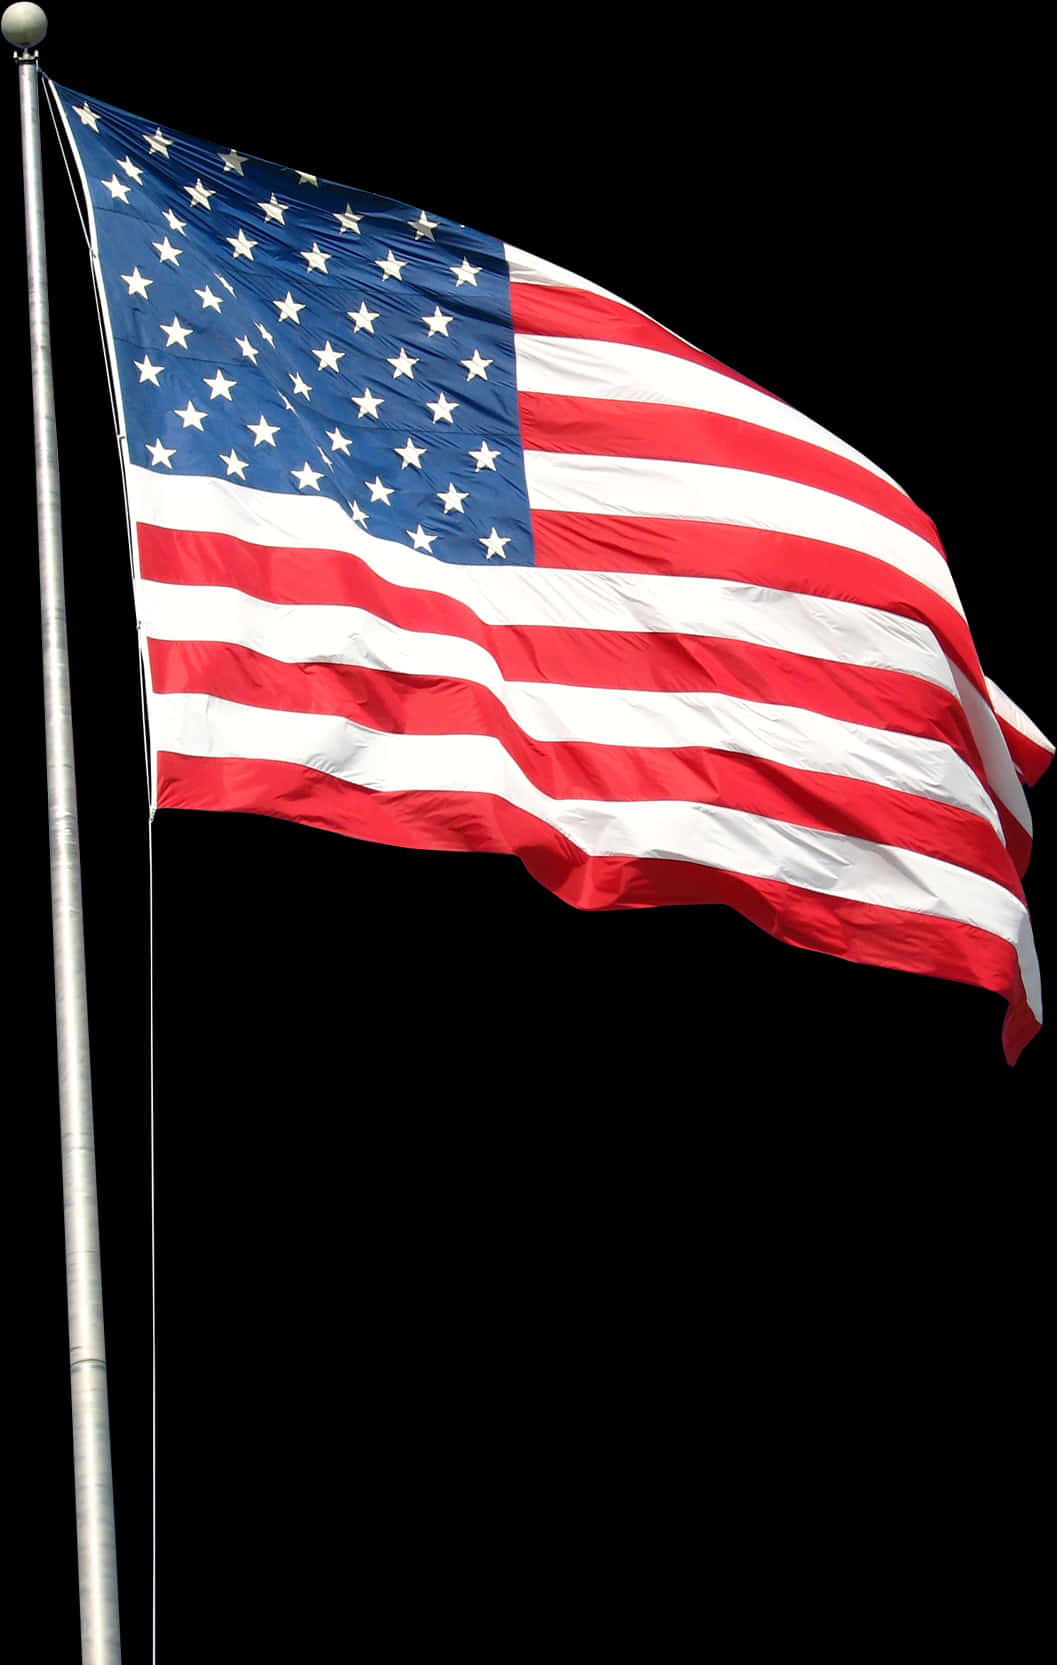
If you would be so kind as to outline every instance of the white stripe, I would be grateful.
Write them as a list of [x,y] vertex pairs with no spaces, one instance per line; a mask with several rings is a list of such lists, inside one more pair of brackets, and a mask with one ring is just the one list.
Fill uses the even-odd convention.
[[150,639],[232,643],[285,663],[331,663],[470,682],[491,690],[525,734],[544,742],[578,741],[623,747],[715,749],[763,758],[786,767],[855,779],[965,809],[986,819],[1002,840],[1001,821],[977,776],[949,745],[933,739],[831,718],[799,707],[752,701],[718,693],[640,691],[505,680],[493,656],[479,645],[459,637],[403,629],[362,609],[344,606],[287,606],[261,601],[231,589],[146,583],[140,587],[140,621]]
[[700,520],[762,528],[856,550],[885,562],[930,589],[961,613],[962,607],[945,560],[923,538],[876,511],[811,485],[745,470],[666,460],[537,452],[525,452],[524,459],[530,506],[536,510]]
[[966,869],[900,848],[806,828],[724,807],[675,801],[618,803],[551,799],[533,786],[495,738],[478,736],[428,736],[383,734],[336,717],[262,711],[202,695],[165,695],[153,699],[154,739],[161,749],[194,756],[268,758],[315,769],[374,791],[482,792],[500,797],[542,820],[590,855],[686,860],[868,904],[968,922],[1015,946],[1029,1005],[1041,1021],[1039,977],[1027,911],[1011,891]]
[[985,677],[985,683],[995,712],[1010,726],[1034,744],[1052,754],[1055,749],[1054,744],[996,683]]
[[133,465],[127,471],[134,520],[172,529],[222,534],[281,548],[322,548],[353,553],[385,581],[398,587],[442,594],[469,607],[487,625],[575,627],[599,630],[672,633],[737,640],[820,659],[916,675],[955,693],[952,671],[933,633],[920,622],[865,605],[719,579],[573,571],[527,567],[468,567],[445,563],[361,531],[334,500],[264,492],[221,479],[183,476],[170,478]]
[[[735,640],[819,659],[917,675],[958,695],[970,685],[954,671],[929,627],[901,615],[853,603],[715,579],[533,568],[474,568],[445,563],[361,531],[332,498],[304,499],[285,493],[267,493],[220,479],[188,476],[168,477],[132,464],[126,471],[133,520],[158,526],[223,534],[280,547],[318,547],[354,553],[386,582],[405,588],[438,593],[465,604],[486,624],[672,633]],[[1022,824],[1030,826],[1030,816],[1000,731],[985,701],[978,697],[962,701],[976,741],[985,749],[989,785]]]
[[629,307],[629,310],[639,311],[618,296],[585,278],[578,276],[559,266],[506,243],[504,249],[511,282],[541,286],[579,289],[594,293]]
[[707,367],[645,347],[602,341],[520,334],[515,336],[517,383],[520,392],[673,405],[739,419],[768,430],[805,441],[859,465],[900,490],[887,474],[868,458],[789,405],[756,388]]
[[[780,432],[795,434],[862,465],[906,496],[905,490],[873,461],[779,399],[720,371],[706,370],[728,389],[740,390],[729,393],[733,404],[729,410],[725,402],[697,407],[737,416],[754,408],[770,414],[745,415],[745,419]],[[702,350],[660,323],[631,302],[566,269],[510,245],[504,245],[511,283],[582,290],[602,297],[643,318],[695,352]],[[561,362],[557,354],[549,356],[545,342],[571,339],[519,336],[515,338],[519,367],[519,385],[534,391],[574,391],[573,387],[533,387],[529,378],[522,382],[520,371],[522,343],[539,342],[539,374],[546,375]],[[657,398],[656,393],[606,393],[598,390],[591,397]],[[576,344],[581,348],[597,347],[604,356],[611,344],[580,339]],[[695,406],[693,397],[667,401]],[[744,403],[743,394],[750,394],[763,404]],[[723,402],[727,396],[718,388],[713,396]],[[667,356],[657,351],[654,356],[662,359]],[[630,348],[631,354],[644,349]]]
[[958,697],[966,713],[988,782],[993,792],[1030,836],[1033,825],[1025,794],[994,712],[989,704],[957,667],[952,666]]

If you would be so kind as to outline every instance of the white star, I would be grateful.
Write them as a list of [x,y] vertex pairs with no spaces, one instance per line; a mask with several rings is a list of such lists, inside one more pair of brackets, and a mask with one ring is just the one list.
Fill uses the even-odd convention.
[[334,465],[329,456],[328,457],[322,448],[317,446],[317,451],[327,469],[333,472]]
[[299,325],[299,312],[304,309],[306,303],[298,303],[294,300],[289,289],[285,298],[281,301],[273,300],[272,304],[279,310],[279,321],[292,321]]
[[133,295],[139,295],[148,300],[147,290],[154,280],[145,279],[138,271],[138,267],[134,267],[132,274],[122,274],[122,279],[128,286],[130,299]]
[[410,379],[414,379],[413,372],[413,366],[420,361],[416,358],[410,357],[401,345],[398,357],[390,357],[386,360],[394,367],[393,372],[394,379],[398,379],[402,376],[406,376]]
[[220,313],[222,309],[222,303],[219,297],[214,296],[208,284],[202,289],[194,291],[201,301],[202,307],[212,309]]
[[371,502],[381,500],[388,506],[389,500],[395,488],[386,487],[377,475],[373,482],[364,482],[371,494]]
[[186,222],[182,221],[171,209],[166,209],[163,213],[162,217],[166,220],[172,230],[178,234],[183,234],[186,229]]
[[377,398],[371,394],[369,387],[365,386],[364,394],[360,396],[351,396],[351,401],[359,406],[359,418],[368,415],[376,419],[378,410],[384,399]]
[[476,274],[482,271],[481,267],[471,265],[465,256],[460,266],[453,266],[448,269],[456,276],[456,288],[467,282],[476,287]]
[[477,377],[487,381],[486,369],[495,361],[491,359],[483,359],[475,347],[472,359],[459,361],[468,370],[467,382]]
[[174,448],[165,448],[159,437],[153,445],[146,443],[145,447],[151,456],[152,462],[152,467],[163,465],[171,470],[170,458],[174,453]]
[[273,221],[285,225],[284,215],[290,206],[281,204],[277,201],[274,191],[268,203],[260,202],[258,206],[264,213],[266,222]]
[[313,242],[312,249],[308,251],[300,251],[302,257],[307,261],[307,270],[319,269],[327,274],[327,262],[331,256],[320,251],[317,242]]
[[89,107],[86,102],[80,107],[75,107],[73,113],[79,117],[83,125],[89,126],[94,132],[98,133],[97,116]]
[[163,324],[159,326],[167,338],[166,342],[167,348],[177,344],[186,350],[187,337],[195,332],[180,324],[176,314],[169,325]]
[[318,492],[319,488],[318,481],[323,477],[320,472],[312,470],[306,460],[301,470],[291,470],[293,477],[298,480],[300,491],[310,487]]
[[279,394],[285,409],[292,414],[296,415],[295,407],[289,401],[284,394]]
[[221,283],[228,291],[230,295],[234,298],[237,293],[229,281],[221,273],[215,273],[215,275]]
[[318,188],[318,179],[315,174],[299,171],[298,176],[299,183],[303,185],[311,185]]
[[171,245],[167,236],[159,243],[153,243],[161,261],[171,263],[178,267],[178,256],[184,251]]
[[344,456],[349,454],[351,442],[341,432],[337,426],[332,430],[326,430],[327,436],[331,441],[333,451],[340,451]]
[[190,197],[192,204],[200,205],[210,211],[210,205],[209,198],[217,192],[204,186],[200,178],[196,177],[195,185],[182,187]]
[[248,239],[240,228],[236,238],[225,238],[233,248],[233,259],[244,256],[253,261],[252,249],[257,246],[256,241]]
[[130,158],[126,155],[125,159],[117,162],[117,166],[121,167],[128,177],[132,179],[137,184],[142,183],[142,170],[132,162]]
[[452,482],[450,482],[446,492],[439,492],[435,495],[443,502],[445,515],[453,510],[460,513],[464,513],[463,502],[470,493],[457,491]]
[[365,302],[362,301],[357,312],[350,311],[347,315],[354,320],[354,333],[358,333],[362,329],[366,329],[369,333],[373,333],[373,320],[377,318],[380,314],[368,310]]
[[468,454],[475,459],[476,471],[483,469],[488,469],[494,472],[495,468],[494,459],[502,453],[498,450],[491,450],[483,440],[478,452],[471,450]]
[[359,234],[359,222],[362,216],[351,211],[351,205],[347,203],[346,210],[342,213],[336,213],[332,216],[337,219],[341,228],[341,235],[347,230]]
[[447,338],[447,327],[453,320],[453,315],[444,315],[437,305],[432,316],[423,316],[422,321],[427,325],[429,337],[439,332]]
[[355,500],[352,500],[349,505],[351,513],[351,517],[356,525],[362,526],[366,526],[368,517]]
[[224,164],[224,171],[235,171],[239,176],[243,176],[242,162],[248,159],[233,149],[227,153],[217,153],[219,158]]
[[182,410],[177,410],[173,413],[180,417],[185,429],[192,427],[201,432],[203,423],[206,413],[197,410],[189,399],[186,407]]
[[155,386],[159,386],[158,377],[165,367],[159,366],[154,366],[149,359],[149,356],[145,354],[143,361],[134,361],[136,366],[140,371],[140,384],[149,381]]
[[311,388],[310,384],[306,384],[299,373],[287,373],[293,385],[294,394],[304,397],[306,401],[310,402],[310,396]]
[[416,447],[409,435],[405,446],[394,449],[396,454],[402,458],[402,469],[411,466],[421,469],[420,457],[425,454],[426,447]]
[[244,357],[249,358],[251,363],[255,364],[260,351],[254,345],[250,343],[247,337],[245,336],[236,339],[236,343],[242,351]]
[[415,549],[431,553],[431,543],[436,540],[436,534],[431,535],[425,533],[420,522],[415,531],[407,529],[407,534],[411,539]]
[[493,524],[489,537],[477,539],[485,546],[486,558],[490,559],[494,555],[505,559],[505,544],[512,540],[508,537],[500,537]]
[[112,201],[120,198],[121,202],[127,205],[131,187],[116,180],[116,174],[109,180],[101,181],[102,185],[111,192]]
[[377,259],[374,263],[379,266],[383,274],[383,283],[391,276],[402,282],[401,273],[402,267],[408,262],[399,260],[395,256],[390,248],[385,259]]
[[436,401],[426,402],[428,408],[434,413],[433,418],[434,423],[442,420],[452,424],[451,412],[458,407],[458,402],[449,402],[441,392]]
[[339,352],[333,349],[328,339],[323,350],[313,349],[312,354],[318,358],[320,370],[331,369],[336,373],[340,372],[338,361],[345,356],[344,352]]
[[271,334],[262,323],[256,322],[255,324],[262,338],[266,340],[270,346],[274,347],[274,339]]
[[255,448],[261,444],[265,443],[275,448],[274,434],[280,431],[279,426],[269,424],[262,413],[257,424],[246,424],[247,429],[254,435],[254,442]]
[[142,135],[149,145],[151,154],[158,153],[162,154],[164,158],[168,161],[168,149],[174,141],[164,136],[159,125],[154,135],[146,134]]
[[416,241],[423,237],[433,242],[433,232],[439,223],[429,220],[423,209],[417,219],[407,222],[415,231]]
[[214,378],[203,378],[204,383],[211,388],[211,399],[222,397],[230,402],[231,396],[229,391],[230,387],[237,385],[234,380],[225,378],[219,367]]
[[233,447],[228,455],[219,454],[221,461],[225,463],[228,476],[235,474],[243,481],[248,463],[238,457]]

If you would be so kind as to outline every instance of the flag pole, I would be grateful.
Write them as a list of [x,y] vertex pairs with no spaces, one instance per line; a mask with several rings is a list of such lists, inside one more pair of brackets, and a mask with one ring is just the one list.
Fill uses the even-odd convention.
[[107,1396],[87,1015],[84,943],[62,553],[59,485],[46,272],[36,50],[48,30],[46,15],[36,4],[10,4],[0,20],[3,36],[14,48],[19,71],[35,447],[58,1068],[63,1177],[76,1521],[83,1665],[119,1665],[120,1652],[113,1498]]

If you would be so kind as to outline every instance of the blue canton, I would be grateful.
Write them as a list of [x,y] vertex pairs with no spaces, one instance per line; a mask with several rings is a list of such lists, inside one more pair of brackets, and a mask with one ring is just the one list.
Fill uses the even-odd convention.
[[131,462],[166,473],[219,476],[267,491],[331,497],[363,529],[451,563],[533,564],[532,535],[519,431],[507,264],[500,242],[425,211],[219,148],[56,86],[91,199]]

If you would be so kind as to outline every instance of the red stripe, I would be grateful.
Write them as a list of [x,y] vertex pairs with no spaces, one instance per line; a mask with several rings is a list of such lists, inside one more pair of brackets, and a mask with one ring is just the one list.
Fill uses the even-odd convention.
[[995,713],[1018,773],[1023,781],[1031,787],[1035,784],[1053,761],[1053,750],[1039,744],[1023,734],[1006,721],[1000,714]]
[[372,841],[405,848],[489,851],[517,855],[535,879],[571,905],[588,910],[718,902],[730,906],[782,941],[847,959],[970,983],[1002,994],[1010,1002],[1002,1040],[1010,1064],[1039,1027],[1026,1004],[1015,952],[1004,940],[969,924],[821,895],[775,881],[748,878],[685,862],[586,856],[575,845],[536,818],[498,798],[483,794],[373,793],[301,766],[255,760],[203,759],[162,752],[158,758],[158,807],[208,809],[266,814]]
[[984,678],[968,626],[962,615],[934,591],[886,562],[856,550],[782,532],[703,521],[532,510],[532,521],[536,566],[578,570],[646,572],[659,575],[715,577],[804,594],[812,594],[892,612],[920,621],[933,631],[944,650],[986,698]]
[[[487,626],[467,605],[432,591],[411,590],[387,583],[356,557],[343,552],[272,548],[220,535],[173,531],[140,525],[138,529],[142,574],[156,581],[226,585],[280,604],[357,605],[403,628],[462,636],[483,646],[493,655],[505,680],[542,680],[588,686],[627,686],[632,670],[637,682],[652,674],[651,686],[677,689],[723,687],[713,667],[731,653],[730,645],[696,637],[521,626]],[[909,682],[914,688],[933,686],[904,675],[839,666],[849,693],[857,677],[863,678],[862,704],[848,719],[884,723],[884,680]],[[903,596],[902,613],[933,623],[913,592],[923,589],[882,563],[860,557],[887,587],[890,601]],[[818,573],[819,593],[827,593],[821,552],[833,549],[777,534],[751,534],[758,539],[777,538],[804,562],[803,577]],[[1017,873],[1027,870],[1031,838],[1001,803],[995,803]],[[775,703],[805,704],[794,682],[799,657],[772,650],[773,667],[788,659],[792,668],[763,696]],[[984,779],[982,765],[964,721],[951,706],[951,719],[941,733]],[[946,604],[930,595],[936,614],[969,652],[973,646],[963,619]],[[578,521],[589,517],[534,515],[534,529],[540,520]],[[762,653],[748,644],[740,644],[747,664]],[[752,529],[711,528],[727,535]],[[880,717],[869,702],[875,695],[880,697]],[[944,643],[952,658],[957,658],[953,639]],[[817,661],[819,668],[835,669],[830,661]],[[977,663],[975,680],[984,683]]]
[[[983,692],[983,679],[965,620],[948,604],[886,563],[823,543],[755,529],[694,522],[535,512],[532,518],[538,565],[556,568],[712,577],[855,602],[918,620],[935,633],[947,653]],[[623,649],[632,633],[521,626],[484,626],[468,605],[438,593],[390,585],[355,555],[323,549],[277,548],[217,534],[172,530],[141,524],[137,527],[142,577],[160,582],[226,586],[283,605],[307,604],[360,606],[409,628],[464,636],[492,647],[493,639],[511,632],[531,643],[540,637],[565,638],[579,650],[608,637],[612,645],[603,658],[614,663],[613,648]],[[559,674],[518,670],[504,674],[595,684],[594,666],[586,677],[576,673],[574,656]],[[651,657],[660,640],[693,641],[644,631]],[[837,581],[843,565],[849,569],[854,584]],[[531,645],[523,661],[533,663]]]
[[793,481],[840,496],[880,514],[925,539],[946,560],[934,523],[900,490],[861,465],[817,445],[733,417],[673,405],[531,393],[518,393],[523,449],[557,453],[665,459],[747,470]]
[[[990,705],[984,677],[965,618],[939,596],[891,565],[859,552],[777,532],[705,522],[533,511],[533,535],[537,566],[570,570],[647,571],[660,575],[709,576],[866,605],[918,621],[932,631],[943,651]],[[1001,802],[995,801],[1016,871],[1023,876],[1030,859],[1031,835]],[[984,780],[986,775],[974,741],[958,745],[961,753]],[[835,662],[818,660],[827,677],[837,669]],[[780,703],[807,703],[794,694]],[[854,675],[897,674],[865,672],[856,667]],[[911,679],[917,688],[926,685],[920,679]]]
[[414,734],[469,734],[495,737],[536,788],[551,798],[626,801],[680,800],[717,804],[796,824],[913,850],[980,872],[1024,899],[1005,848],[987,821],[969,811],[869,782],[784,765],[717,748],[616,746],[582,741],[539,741],[521,729],[499,699],[480,684],[321,663],[287,664],[230,643],[150,641],[152,681],[156,693],[199,692],[259,708],[336,715],[383,732]]
[[768,391],[685,341],[621,301],[584,290],[557,286],[512,283],[509,292],[514,333],[611,342],[647,348],[705,367],[774,398]]
[[764,702],[808,708],[834,718],[936,738],[950,744],[984,780],[983,768],[961,702],[938,685],[903,673],[854,666],[736,640],[650,632],[621,632],[559,627],[485,625],[466,605],[435,593],[390,586],[355,556],[323,551],[269,548],[218,535],[176,532],[141,525],[139,535],[142,576],[161,582],[202,585],[228,585],[273,604],[357,605],[405,629],[459,636],[477,643],[493,656],[504,679],[667,692],[715,691]]

